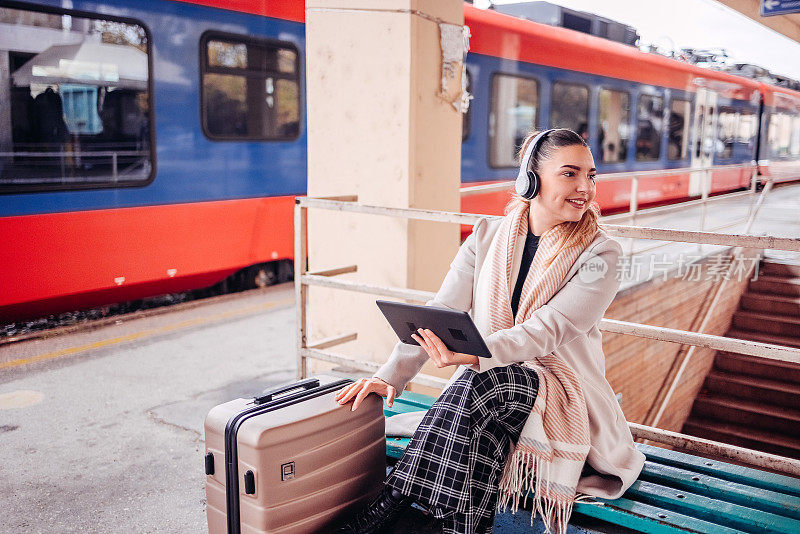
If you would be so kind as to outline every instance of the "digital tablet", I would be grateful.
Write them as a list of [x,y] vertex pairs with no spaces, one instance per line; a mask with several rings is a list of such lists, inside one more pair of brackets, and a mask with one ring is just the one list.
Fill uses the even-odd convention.
[[421,328],[430,330],[440,338],[450,351],[488,358],[492,356],[476,326],[467,312],[453,310],[432,306],[416,305],[399,302],[376,300],[378,306],[402,342],[419,346],[418,342],[411,337],[412,332],[418,334],[417,329]]

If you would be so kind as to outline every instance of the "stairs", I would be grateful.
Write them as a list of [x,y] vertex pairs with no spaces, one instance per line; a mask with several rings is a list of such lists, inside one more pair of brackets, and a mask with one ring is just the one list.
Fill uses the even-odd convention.
[[[793,458],[800,459],[800,364],[790,363],[720,351],[715,356],[714,365],[696,399],[682,432],[692,435]],[[800,348],[800,263],[765,258],[761,263],[758,278],[750,282],[747,291],[743,296],[726,336],[796,347]]]

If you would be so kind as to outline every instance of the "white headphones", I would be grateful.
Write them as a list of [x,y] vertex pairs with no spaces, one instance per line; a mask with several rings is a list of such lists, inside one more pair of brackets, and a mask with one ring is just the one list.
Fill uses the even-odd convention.
[[540,179],[534,170],[530,166],[533,155],[537,153],[539,146],[543,142],[546,135],[557,129],[549,129],[538,134],[529,144],[523,156],[518,175],[515,184],[515,188],[517,193],[526,199],[532,199],[537,195],[541,187],[541,183]]

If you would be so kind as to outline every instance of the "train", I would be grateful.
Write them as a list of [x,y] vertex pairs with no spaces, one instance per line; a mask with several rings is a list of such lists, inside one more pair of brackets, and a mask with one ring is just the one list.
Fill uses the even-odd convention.
[[[0,1],[0,238],[0,321],[7,322],[204,287],[232,278],[247,286],[292,278],[294,198],[307,192],[304,2],[269,0],[70,0]],[[696,171],[669,175],[668,170],[732,164],[713,173],[710,195],[750,187],[753,172],[743,165],[757,160],[759,180],[800,178],[800,91],[686,63],[595,36],[476,8],[467,2],[463,13],[471,34],[466,70],[472,102],[463,119],[461,178],[463,187],[509,181],[515,176],[516,153],[523,136],[533,128],[568,127],[583,135],[592,150],[599,174],[641,170],[664,171],[639,180],[637,202],[640,207],[697,198],[702,190]],[[597,200],[605,214],[628,209],[631,199],[629,178],[599,182]],[[463,196],[463,212],[501,214],[508,192]]]

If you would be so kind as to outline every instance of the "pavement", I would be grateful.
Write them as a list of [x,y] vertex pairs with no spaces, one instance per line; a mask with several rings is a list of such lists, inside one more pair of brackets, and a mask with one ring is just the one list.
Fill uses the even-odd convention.
[[[206,533],[203,420],[210,407],[236,397],[255,394],[270,386],[295,379],[293,285],[285,284],[249,294],[238,300],[169,315],[121,323],[83,334],[0,347],[0,361],[51,356],[27,365],[0,368],[0,533],[67,533],[78,532]],[[252,311],[268,302],[269,308]],[[69,348],[85,348],[70,353]]]

